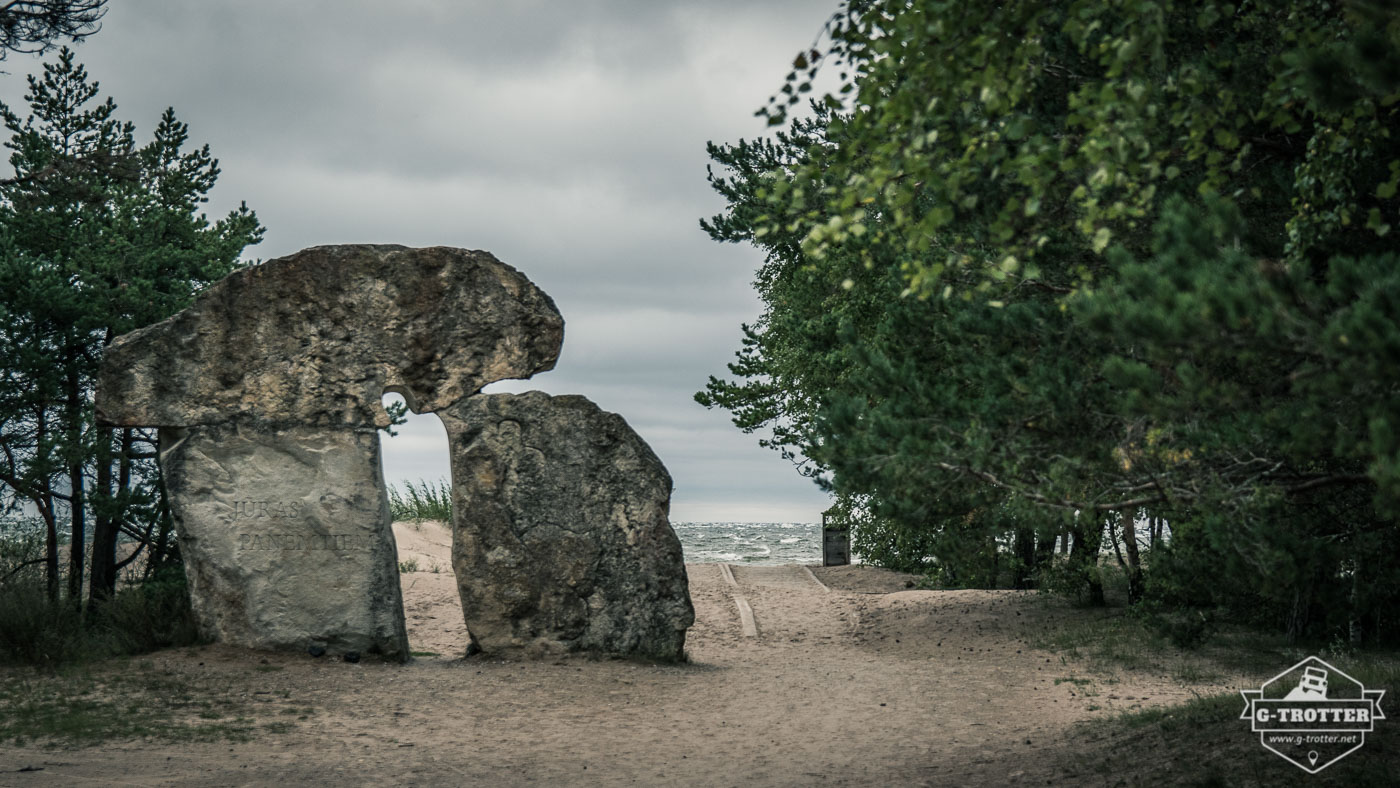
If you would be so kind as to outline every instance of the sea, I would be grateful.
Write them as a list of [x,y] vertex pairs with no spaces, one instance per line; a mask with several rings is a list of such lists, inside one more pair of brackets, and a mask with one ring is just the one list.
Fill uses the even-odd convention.
[[[803,564],[820,564],[822,559],[821,526],[817,523],[781,523],[684,522],[671,524],[682,544],[685,562],[690,563],[734,563],[754,565]],[[7,528],[0,529],[0,537],[19,537],[28,531],[19,523],[7,523]]]
[[686,563],[737,563],[755,565],[772,565],[794,563],[807,564],[822,563],[821,526],[817,523],[743,523],[721,522],[684,522],[671,524],[682,544]]

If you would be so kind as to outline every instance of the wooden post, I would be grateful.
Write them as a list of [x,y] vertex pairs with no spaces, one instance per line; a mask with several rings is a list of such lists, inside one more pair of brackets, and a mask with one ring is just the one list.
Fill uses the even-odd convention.
[[827,512],[822,514],[822,526],[823,566],[846,565],[850,564],[849,531],[849,523],[835,523],[829,520]]

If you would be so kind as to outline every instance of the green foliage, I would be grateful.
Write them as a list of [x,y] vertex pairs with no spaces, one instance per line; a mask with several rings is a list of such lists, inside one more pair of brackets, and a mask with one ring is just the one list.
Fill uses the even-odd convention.
[[150,141],[138,147],[132,124],[117,120],[115,102],[98,98],[99,88],[67,48],[38,75],[28,77],[27,116],[0,104],[14,176],[0,182],[0,450],[0,507],[28,506],[46,524],[48,595],[58,599],[59,529],[68,531],[68,596],[76,598],[83,584],[90,533],[93,598],[103,600],[115,590],[115,546],[119,532],[150,540],[158,567],[169,555],[170,522],[154,460],[155,436],[148,431],[110,429],[96,423],[92,402],[94,380],[105,347],[118,336],[167,317],[187,305],[200,288],[236,269],[245,246],[260,241],[263,229],[245,205],[212,223],[200,210],[220,171],[207,146],[189,149],[189,130],[169,109],[160,117]]
[[106,604],[85,609],[65,601],[50,600],[40,574],[16,575],[0,584],[0,661],[49,668],[111,657],[147,653],[156,649],[201,643],[190,602],[183,572],[177,565],[158,572],[150,580],[122,589]]
[[447,523],[451,523],[452,513],[451,484],[445,479],[435,483],[421,480],[415,484],[411,481],[404,484],[401,491],[397,485],[391,485],[388,490],[391,515],[395,522],[432,520]]
[[107,631],[112,653],[129,655],[146,653],[160,649],[202,643],[191,605],[185,574],[181,566],[167,566],[156,572],[148,579],[132,587],[119,590],[111,601],[92,610],[90,625]]
[[869,517],[851,523],[851,549],[867,563],[901,572],[923,573],[931,570],[931,559],[936,554],[933,533],[924,530],[904,528],[890,521],[874,517]]
[[1091,584],[1100,579],[1100,569],[1096,562],[1072,562],[1066,557],[1061,557],[1040,567],[1036,579],[1037,587],[1044,591],[1067,597],[1081,604],[1091,604],[1092,600],[1088,592]]
[[[91,400],[103,349],[118,336],[164,318],[186,306],[201,287],[238,267],[244,247],[261,239],[262,227],[245,205],[212,224],[200,210],[220,171],[207,146],[190,150],[188,128],[168,109],[161,117],[148,144],[137,146],[132,124],[117,120],[115,102],[98,98],[99,87],[66,48],[27,83],[27,116],[0,104],[14,176],[0,182],[0,505],[6,512],[23,506],[36,513],[39,525],[16,542],[11,527],[0,533],[7,548],[43,549],[25,568],[0,580],[0,657],[45,666],[114,654],[134,653],[196,639],[184,582],[171,541],[171,519],[162,493],[153,432],[98,425]],[[139,585],[117,590],[117,542],[121,534],[141,541],[147,574]],[[90,556],[92,606],[80,601]],[[69,554],[64,568],[58,551],[65,546]]]
[[52,49],[57,41],[68,40],[79,42],[100,30],[101,20],[105,17],[107,0],[24,0],[20,2],[9,2],[0,7],[0,61],[5,60],[11,53],[28,54],[44,53]]
[[392,437],[398,434],[393,428],[407,423],[407,416],[409,409],[406,402],[402,400],[395,400],[384,403],[384,408],[389,420],[389,424],[382,428],[387,435]]
[[0,517],[0,584],[33,581],[41,576],[45,545],[43,524],[35,518]]
[[[755,243],[768,255],[755,283],[766,312],[746,333],[729,381],[712,378],[699,402],[728,409],[746,432],[771,427],[773,444],[839,496],[864,499],[878,526],[857,537],[884,564],[931,562],[963,585],[1034,571],[1091,601],[1103,597],[1098,558],[1105,523],[1145,515],[1170,521],[1173,543],[1144,568],[1146,594],[1162,606],[1226,611],[1304,638],[1400,636],[1383,611],[1400,599],[1400,571],[1374,556],[1394,553],[1400,507],[1399,270],[1388,236],[1400,203],[1400,20],[1373,5],[1121,2],[956,4],[877,0],[849,3],[831,20],[828,50],[802,53],[781,96],[763,114],[786,128],[770,139],[709,148],[723,171],[710,177],[729,209],[701,225],[717,240]],[[809,117],[790,117],[817,67],[840,69],[841,90],[814,103]],[[1070,556],[1053,561],[1055,538],[1071,537]]]
[[0,661],[50,668],[64,664],[86,660],[93,655],[83,623],[81,610],[65,603],[55,603],[48,596],[42,583],[8,583],[0,588]]
[[[842,73],[838,92],[822,97],[822,105],[843,111],[832,132],[849,141],[793,168],[787,182],[768,190],[767,230],[796,226],[808,251],[819,255],[868,233],[915,253],[909,281],[917,292],[934,293],[952,275],[969,283],[1036,278],[1033,265],[1043,246],[1067,228],[1086,253],[1071,272],[1088,281],[1102,265],[1096,259],[1111,243],[1143,240],[1164,194],[1232,194],[1259,208],[1289,210],[1289,246],[1299,254],[1324,237],[1362,220],[1372,206],[1393,212],[1395,204],[1369,203],[1369,197],[1394,200],[1395,142],[1389,136],[1396,84],[1394,19],[1380,6],[1319,2],[1283,6],[1213,2],[1185,4],[1147,0],[1050,4],[1022,0],[964,8],[937,2],[849,2],[827,25],[832,41],[823,58]],[[1300,193],[1291,206],[1267,190],[1276,174],[1257,170],[1281,159],[1303,160],[1296,182]],[[781,98],[760,113],[781,125],[812,75],[793,72]],[[865,223],[878,214],[880,227]]]

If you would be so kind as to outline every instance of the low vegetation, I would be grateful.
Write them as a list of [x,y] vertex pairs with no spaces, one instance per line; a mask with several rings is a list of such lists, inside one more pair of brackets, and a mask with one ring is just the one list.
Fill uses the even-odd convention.
[[416,484],[411,481],[404,483],[402,490],[398,485],[390,485],[389,490],[390,509],[393,520],[397,522],[433,520],[450,523],[452,514],[451,486],[445,479],[435,483],[420,479]]
[[[1066,673],[1055,684],[1074,684],[1082,696],[1093,698],[1112,691],[1124,671],[1153,673],[1187,685],[1218,681],[1256,687],[1285,668],[1315,653],[1370,687],[1388,689],[1400,685],[1400,656],[1392,651],[1355,650],[1340,642],[1291,645],[1286,637],[1232,624],[1213,624],[1188,642],[1182,642],[1145,607],[1107,609],[1091,615],[1076,615],[1042,634],[1033,644],[1058,653]],[[1303,773],[1263,748],[1240,715],[1245,703],[1237,690],[1203,695],[1185,703],[1106,716],[1067,731],[1060,765],[1079,783],[1111,785],[1252,786],[1291,784]],[[1308,779],[1311,786],[1389,785],[1400,766],[1400,740],[1383,723],[1369,736],[1363,749]]]
[[152,664],[116,662],[96,671],[74,670],[41,673],[12,671],[0,672],[0,742],[62,746],[89,746],[116,739],[143,739],[170,742],[219,741],[247,741],[260,734],[286,732],[313,713],[313,709],[294,704],[286,693],[264,700],[278,705],[275,719],[265,722],[269,708],[255,707],[248,693],[226,684],[217,685],[156,669]]
[[177,563],[166,563],[120,586],[114,596],[104,601],[82,603],[81,597],[51,598],[42,566],[43,543],[17,528],[13,537],[0,528],[0,663],[22,664],[48,668],[118,656],[141,654],[162,648],[198,643],[199,639],[182,567]]
[[[1368,738],[1363,748],[1310,777],[1261,746],[1257,735],[1250,732],[1248,722],[1239,719],[1244,702],[1237,692],[1201,696],[1182,705],[1127,713],[1081,725],[1064,738],[1077,744],[1062,763],[1076,783],[1117,786],[1256,786],[1296,784],[1306,776],[1308,786],[1351,786],[1390,785],[1400,768],[1400,741],[1382,724]],[[1393,665],[1386,668],[1367,667],[1364,661],[1353,674],[1367,686],[1393,686],[1400,673]],[[1122,757],[1125,752],[1133,752],[1133,758]]]

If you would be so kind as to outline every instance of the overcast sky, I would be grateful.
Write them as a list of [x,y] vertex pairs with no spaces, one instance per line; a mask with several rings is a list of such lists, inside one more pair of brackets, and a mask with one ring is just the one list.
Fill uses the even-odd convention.
[[[288,2],[284,0],[114,0],[100,32],[75,50],[144,143],[167,105],[190,126],[192,141],[210,144],[224,171],[208,208],[214,218],[245,200],[267,227],[266,239],[248,255],[269,260],[313,245],[360,242],[484,249],[520,270],[553,297],[567,324],[558,368],[522,383],[495,384],[486,390],[578,393],[625,417],[665,462],[675,481],[672,521],[817,521],[827,498],[776,454],[731,426],[726,412],[705,410],[691,399],[710,374],[720,374],[739,344],[740,326],[760,313],[750,283],[761,258],[753,248],[713,243],[697,224],[723,207],[705,181],[705,143],[757,136],[765,130],[753,113],[780,84],[794,55],[811,44],[837,0],[467,2],[440,0]],[[435,416],[421,416],[384,442],[387,480],[447,478],[446,438]],[[39,70],[39,60],[12,55],[0,76],[0,98],[24,116],[24,74]]]

